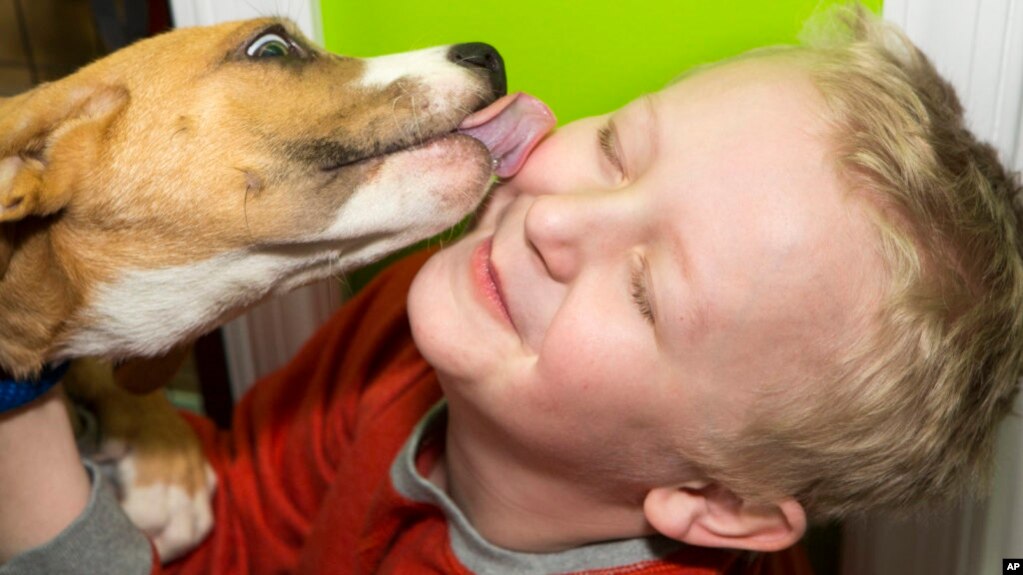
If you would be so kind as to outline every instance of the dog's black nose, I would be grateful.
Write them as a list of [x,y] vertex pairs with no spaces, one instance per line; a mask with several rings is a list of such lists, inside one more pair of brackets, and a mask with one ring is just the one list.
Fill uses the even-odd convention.
[[507,88],[507,83],[503,59],[495,48],[488,44],[479,42],[452,45],[448,54],[448,59],[455,63],[480,72],[486,75],[492,86],[496,97],[500,97],[506,94]]

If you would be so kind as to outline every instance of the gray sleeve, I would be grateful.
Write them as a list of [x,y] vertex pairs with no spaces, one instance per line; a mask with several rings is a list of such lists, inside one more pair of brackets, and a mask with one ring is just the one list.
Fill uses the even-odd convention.
[[89,502],[83,513],[52,541],[18,555],[5,564],[0,565],[0,575],[91,575],[100,573],[121,575],[150,574],[153,564],[152,550],[148,539],[136,529],[120,508],[108,481],[93,463],[84,461],[92,484]]

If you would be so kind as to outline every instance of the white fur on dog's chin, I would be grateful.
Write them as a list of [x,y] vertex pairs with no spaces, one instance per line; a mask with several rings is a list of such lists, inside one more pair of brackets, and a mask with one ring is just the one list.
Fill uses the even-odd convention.
[[342,274],[451,227],[482,200],[489,170],[486,166],[488,157],[482,145],[465,137],[452,137],[389,156],[382,163],[374,179],[360,187],[339,209],[332,224],[326,229],[262,253],[255,248],[226,253],[195,263],[159,269],[125,271],[112,283],[97,286],[81,315],[85,327],[69,335],[57,357],[97,356],[112,357],[155,356],[196,337],[224,320],[227,313],[257,302],[270,293],[283,293],[318,279]]
[[385,159],[377,176],[357,191],[341,208],[334,222],[318,239],[325,240],[349,237],[366,237],[383,233],[394,235],[366,246],[363,257],[374,258],[439,232],[455,224],[463,215],[468,213],[482,200],[489,175],[489,155],[481,144],[464,136],[456,136],[433,141],[420,147],[397,153]]

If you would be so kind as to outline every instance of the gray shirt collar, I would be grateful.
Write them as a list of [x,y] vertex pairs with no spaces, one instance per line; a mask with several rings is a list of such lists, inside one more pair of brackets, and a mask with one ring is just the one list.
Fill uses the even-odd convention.
[[447,402],[441,401],[430,410],[418,424],[392,465],[390,474],[393,485],[400,494],[413,501],[435,505],[442,510],[448,521],[449,536],[454,553],[464,566],[477,573],[520,575],[524,573],[556,573],[621,567],[662,559],[680,549],[682,544],[664,537],[657,536],[592,544],[566,551],[551,553],[521,553],[498,547],[484,540],[449,496],[419,474],[415,464],[416,454],[427,431],[442,420]]

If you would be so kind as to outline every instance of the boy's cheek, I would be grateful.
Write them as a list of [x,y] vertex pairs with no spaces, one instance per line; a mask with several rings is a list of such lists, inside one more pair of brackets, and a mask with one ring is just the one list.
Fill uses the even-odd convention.
[[542,141],[531,154],[518,174],[502,185],[509,186],[517,193],[536,196],[550,194],[568,193],[591,189],[600,182],[601,171],[599,160],[597,139],[586,136],[581,130],[561,129]]
[[656,370],[651,371],[651,359],[635,341],[628,337],[623,337],[620,330],[607,327],[613,322],[601,326],[580,327],[571,334],[554,326],[547,334],[536,365],[537,372],[549,385],[565,388],[567,393],[606,393],[614,395],[636,389],[642,382],[657,377]]
[[509,206],[516,198],[519,194],[518,188],[510,184],[500,184],[492,191],[490,196],[485,204],[477,214],[477,217],[472,228],[486,230],[493,229],[502,219]]

